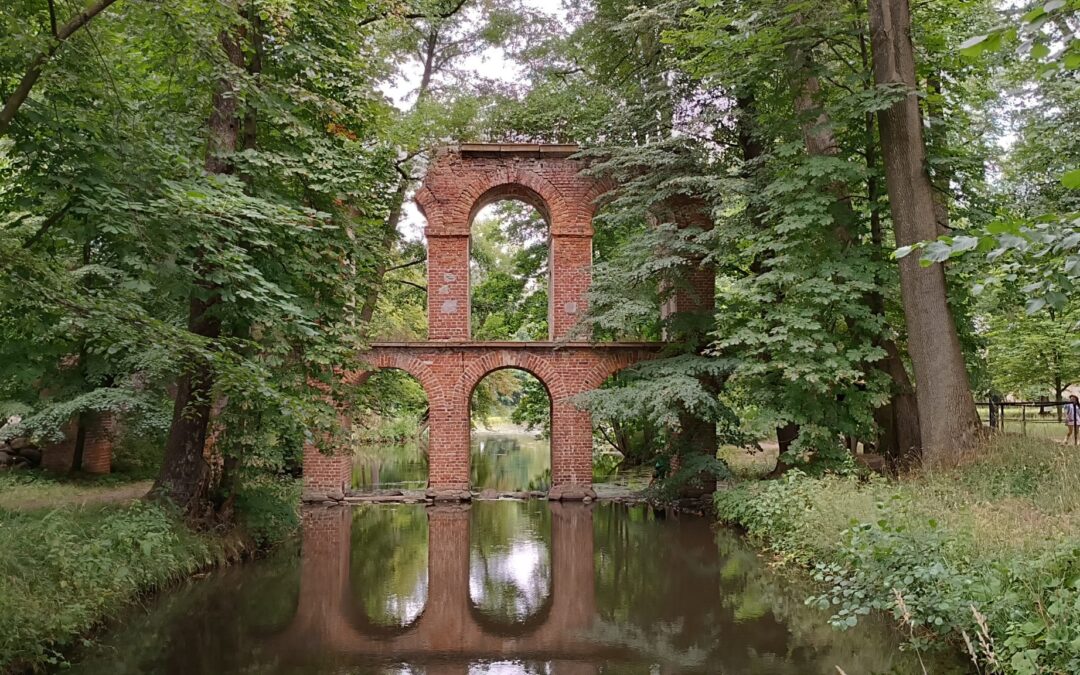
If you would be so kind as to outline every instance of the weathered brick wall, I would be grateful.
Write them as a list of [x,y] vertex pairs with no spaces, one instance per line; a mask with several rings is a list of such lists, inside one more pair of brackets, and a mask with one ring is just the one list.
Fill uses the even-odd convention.
[[112,456],[116,437],[117,423],[115,416],[108,413],[101,413],[93,416],[85,431],[82,462],[83,471],[93,474],[105,474],[110,473]]
[[[117,433],[117,421],[115,416],[110,413],[95,413],[86,415],[86,427],[84,431],[82,470],[92,474],[110,474],[112,457]],[[72,470],[79,428],[78,419],[72,419],[64,428],[64,440],[47,446],[42,449],[41,467],[56,473],[66,473]]]
[[548,222],[551,234],[549,333],[551,338],[563,337],[586,308],[591,262],[592,217],[597,197],[610,185],[582,174],[583,162],[569,159],[576,146],[462,146],[440,150],[431,166],[415,200],[427,219],[429,340],[467,340],[470,334],[469,277],[469,239],[473,218],[485,205],[505,199],[516,199],[534,206]]
[[[418,379],[427,393],[430,407],[429,446],[429,487],[432,494],[448,499],[468,496],[470,450],[470,397],[477,383],[489,373],[502,368],[519,368],[536,376],[548,389],[552,406],[551,468],[552,474],[551,498],[579,499],[591,495],[592,463],[592,435],[590,414],[575,405],[575,396],[600,386],[606,378],[621,368],[653,355],[656,347],[638,344],[553,343],[568,336],[586,310],[592,258],[592,218],[598,197],[613,186],[582,173],[585,163],[570,159],[577,146],[513,145],[465,145],[439,150],[415,199],[427,219],[428,267],[428,343],[381,344],[367,356],[374,368],[400,368]],[[550,230],[549,340],[542,343],[470,343],[469,237],[473,218],[485,205],[504,199],[518,199],[535,207],[547,220]],[[306,447],[304,469],[306,493],[317,496],[337,493],[349,478],[348,459],[321,455]],[[365,379],[365,373],[355,373],[346,378],[356,384]]]

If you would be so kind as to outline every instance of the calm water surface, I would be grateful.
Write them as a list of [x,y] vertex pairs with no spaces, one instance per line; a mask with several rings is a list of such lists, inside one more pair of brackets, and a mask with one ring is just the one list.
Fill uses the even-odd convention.
[[[508,427],[494,430],[476,430],[471,435],[470,480],[472,488],[480,490],[489,488],[504,491],[547,490],[550,486],[550,447],[548,439],[537,438],[533,433]],[[354,461],[352,487],[357,491],[395,489],[422,489],[426,487],[428,470],[426,455],[419,444],[361,448]]]
[[[822,614],[803,605],[806,592],[770,570],[734,535],[694,517],[667,517],[643,507],[498,501],[458,506],[378,505],[305,510],[302,541],[268,559],[218,572],[167,594],[126,619],[73,669],[76,673],[159,673],[201,675],[232,673],[428,675],[503,674],[662,674],[689,673],[836,674],[838,665],[848,674],[922,672],[912,655],[898,652],[895,632],[873,622],[842,634],[826,627]],[[944,666],[928,663],[930,673],[944,672]]]

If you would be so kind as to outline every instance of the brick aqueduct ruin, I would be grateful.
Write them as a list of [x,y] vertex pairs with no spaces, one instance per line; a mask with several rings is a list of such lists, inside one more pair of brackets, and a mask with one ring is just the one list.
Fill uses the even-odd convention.
[[[571,340],[571,330],[586,309],[592,259],[592,219],[597,199],[611,184],[585,175],[583,162],[570,157],[579,150],[576,145],[494,144],[467,144],[439,150],[414,200],[427,221],[428,341],[373,344],[367,360],[373,368],[399,368],[419,380],[429,400],[429,496],[439,499],[465,499],[469,497],[470,399],[475,386],[495,369],[516,368],[532,374],[546,387],[551,403],[551,499],[581,499],[592,495],[592,431],[590,414],[575,405],[575,396],[596,388],[617,371],[652,355],[658,345],[648,343],[584,342]],[[477,342],[470,336],[470,234],[473,219],[484,206],[505,199],[519,200],[535,208],[549,225],[549,271],[548,340],[540,342]],[[311,499],[346,491],[352,470],[348,456],[326,455],[309,446],[304,457],[305,494]]]
[[[464,144],[439,150],[414,200],[426,219],[428,340],[420,343],[374,343],[367,360],[374,369],[398,368],[417,378],[429,400],[429,496],[437,500],[469,498],[470,400],[475,386],[495,369],[516,368],[532,374],[546,387],[551,403],[551,485],[548,498],[570,500],[592,497],[592,428],[590,414],[574,404],[578,395],[594,389],[619,370],[657,354],[659,343],[575,341],[571,331],[586,309],[592,262],[592,220],[599,196],[614,186],[611,182],[584,174],[585,162],[571,157],[580,149],[573,145],[501,144]],[[470,236],[473,219],[484,206],[506,199],[521,201],[537,209],[549,226],[549,270],[548,341],[539,342],[477,342],[470,336]],[[348,455],[328,455],[308,446],[304,455],[305,496],[312,500],[347,492],[352,471]],[[672,290],[660,311],[662,316],[712,309],[714,276],[706,264],[691,269],[688,287]],[[681,202],[668,205],[654,216],[684,226],[712,227],[701,203]]]

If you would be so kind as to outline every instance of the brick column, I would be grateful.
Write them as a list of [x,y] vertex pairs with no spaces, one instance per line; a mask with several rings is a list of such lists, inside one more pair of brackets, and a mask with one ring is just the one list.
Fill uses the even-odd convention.
[[[665,320],[664,339],[688,344],[699,352],[710,342],[706,331],[711,327],[715,308],[715,268],[697,259],[689,260],[680,286],[663,289],[670,292],[661,309],[661,318]],[[676,471],[680,465],[680,458],[691,454],[716,457],[718,447],[715,424],[698,418],[686,410],[679,415],[681,429],[672,438],[676,451],[672,459],[672,470]],[[675,205],[674,220],[680,228],[694,226],[706,231],[713,227],[705,202],[691,201]],[[695,497],[713,492],[716,487],[715,476],[702,474],[693,477],[681,488],[682,496]],[[716,386],[711,377],[701,376],[700,380],[703,388],[712,391]],[[674,318],[674,325],[668,322]]]
[[469,489],[470,425],[468,394],[460,391],[448,391],[443,401],[430,401],[429,418],[428,469],[429,473],[428,495],[438,500],[463,500],[472,499]]
[[91,474],[108,474],[111,470],[111,463],[116,434],[117,420],[113,414],[107,412],[92,414],[84,434],[83,447],[82,470]]
[[[117,424],[116,418],[111,412],[85,413],[83,423],[83,455],[80,469],[91,474],[108,474],[111,470],[111,462],[115,443]],[[67,473],[72,470],[77,446],[80,423],[78,418],[74,418],[63,427],[64,440],[47,446],[43,448],[41,464],[46,470],[56,473]]]
[[428,330],[429,340],[468,340],[470,333],[469,235],[453,235],[435,234],[429,230],[427,235],[428,243]]
[[552,401],[551,454],[552,484],[548,494],[549,500],[577,500],[587,498],[595,498],[595,493],[591,486],[592,480],[592,437],[591,418],[589,412],[578,409],[567,399]]
[[306,443],[303,452],[303,501],[341,500],[350,487],[352,462],[351,455],[341,454],[325,454],[314,444]]
[[552,339],[558,339],[566,336],[574,325],[587,309],[587,293],[591,280],[591,270],[592,248],[591,236],[584,234],[554,234],[551,238],[549,265],[551,272],[551,282],[549,290],[549,333]]

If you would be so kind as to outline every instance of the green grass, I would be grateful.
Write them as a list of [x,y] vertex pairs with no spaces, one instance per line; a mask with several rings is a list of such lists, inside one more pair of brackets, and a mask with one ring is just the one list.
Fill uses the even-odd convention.
[[150,481],[123,474],[111,474],[100,476],[78,475],[59,477],[40,470],[28,470],[0,473],[0,509],[24,510],[107,501],[117,496],[132,495],[136,498],[149,489]]
[[0,509],[0,673],[40,668],[63,662],[63,655],[80,643],[98,625],[141,596],[237,555],[242,547],[240,540],[193,533],[161,505],[138,502],[123,506],[69,507],[16,512]]
[[[966,633],[984,672],[1041,673],[1080,673],[1080,451],[1039,440],[1000,436],[967,466],[906,477],[898,481],[844,477],[810,478],[797,472],[777,481],[748,483],[716,495],[719,517],[742,526],[780,559],[810,567],[823,592],[809,601],[831,612],[834,626],[850,625],[866,612],[879,608],[891,612],[920,645],[945,642],[964,649]],[[988,646],[981,647],[980,633]]]

